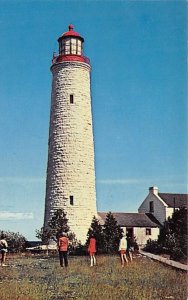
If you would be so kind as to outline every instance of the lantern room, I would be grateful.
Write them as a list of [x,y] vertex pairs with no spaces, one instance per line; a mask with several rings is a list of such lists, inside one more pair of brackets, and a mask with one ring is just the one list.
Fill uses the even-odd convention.
[[52,65],[63,62],[68,61],[75,61],[82,62],[86,63],[90,65],[90,61],[89,58],[85,57],[83,54],[83,46],[84,38],[80,36],[79,32],[74,31],[74,26],[69,24],[68,31],[62,34],[63,35],[58,38],[59,48],[59,52],[57,56],[55,52],[53,55],[52,61]]
[[84,40],[78,33],[74,31],[74,27],[73,25],[69,25],[68,29],[70,30],[68,31],[61,36],[58,40],[59,44],[59,55],[82,55],[83,45]]

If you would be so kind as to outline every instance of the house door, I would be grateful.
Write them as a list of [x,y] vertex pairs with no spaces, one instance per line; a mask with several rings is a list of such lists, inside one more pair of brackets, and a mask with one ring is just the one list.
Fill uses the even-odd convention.
[[126,230],[127,236],[131,237],[132,239],[134,235],[132,234],[134,234],[133,229],[133,227],[127,227]]

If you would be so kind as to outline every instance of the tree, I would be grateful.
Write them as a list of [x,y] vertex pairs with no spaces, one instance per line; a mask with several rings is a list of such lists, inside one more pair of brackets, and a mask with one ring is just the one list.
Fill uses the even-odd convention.
[[48,224],[50,228],[51,236],[52,239],[56,241],[58,240],[59,236],[62,232],[67,233],[69,232],[68,220],[66,216],[66,211],[65,213],[63,209],[57,209],[54,213],[50,220]]
[[162,245],[163,249],[166,249],[170,254],[173,259],[179,259],[183,258],[187,256],[187,208],[183,207],[178,210],[177,211],[176,209],[171,218],[169,217],[167,221],[164,222],[164,224],[163,228],[162,228],[158,239],[158,243]]
[[102,252],[104,251],[104,247],[105,243],[103,229],[101,224],[100,224],[98,219],[94,216],[92,220],[92,222],[87,234],[87,238],[86,245],[87,247],[89,243],[89,240],[92,234],[93,234],[96,239],[97,245],[97,250],[98,252]]
[[67,234],[67,235],[69,242],[69,251],[73,253],[77,247],[78,247],[79,243],[74,232],[69,231]]
[[41,240],[43,244],[47,246],[46,253],[47,256],[48,254],[48,248],[50,241],[50,240],[52,237],[52,233],[50,229],[44,229],[44,227],[43,228],[42,226],[40,230],[36,230],[36,237]]
[[57,209],[53,214],[51,218],[48,223],[48,228],[46,229],[45,230],[43,226],[40,230],[36,230],[36,237],[42,240],[42,241],[46,246],[47,244],[47,250],[48,252],[48,247],[50,243],[50,240],[57,242],[60,235],[60,234],[65,233],[66,233],[70,243],[70,250],[73,250],[78,244],[78,242],[74,233],[70,231],[70,229],[68,225],[68,220],[66,216],[66,211],[65,213],[63,209]]
[[20,252],[24,251],[26,247],[27,239],[22,235],[18,232],[17,233],[9,231],[0,231],[0,237],[3,234],[7,237],[5,238],[8,244],[8,250],[11,252]]
[[116,253],[118,250],[119,242],[122,237],[123,231],[119,225],[118,226],[117,221],[111,212],[109,212],[106,216],[106,220],[105,220],[103,232],[104,232],[105,245],[105,249],[107,253]]
[[43,228],[42,226],[40,230],[36,230],[36,237],[41,240],[44,244],[49,244],[49,240],[51,239],[51,235],[52,235],[50,228],[49,230],[46,229],[45,231],[44,227]]
[[161,228],[158,240],[154,241],[148,241],[146,246],[143,250],[159,254],[161,253],[165,253],[170,255],[171,259],[178,260],[183,260],[187,258],[187,208],[183,207],[178,210],[177,210],[173,213],[172,217],[169,217],[164,223],[163,227]]

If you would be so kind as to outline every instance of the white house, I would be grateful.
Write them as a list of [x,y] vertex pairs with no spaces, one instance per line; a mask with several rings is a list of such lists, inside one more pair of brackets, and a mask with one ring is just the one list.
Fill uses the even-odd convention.
[[[148,239],[155,240],[157,239],[161,228],[164,222],[167,218],[172,216],[173,212],[181,207],[187,207],[188,199],[188,194],[160,193],[158,192],[158,188],[154,186],[149,188],[149,193],[138,209],[138,213],[128,213],[112,212],[119,226],[130,236],[135,236],[138,244],[141,247],[146,244]],[[107,213],[105,212],[98,212],[98,219],[101,225],[104,225]]]
[[149,213],[153,215],[162,225],[166,219],[167,221],[167,218],[172,216],[173,212],[181,207],[187,207],[188,195],[186,194],[163,193],[159,193],[157,187],[150,187],[148,196],[145,199],[140,206],[138,210],[139,213]]
[[[153,240],[157,239],[161,225],[155,218],[152,214],[148,213],[147,214],[143,213],[130,213],[112,212],[112,213],[118,224],[123,230],[126,233],[130,236],[135,236],[139,247],[141,247],[146,244],[148,239],[153,239]],[[105,212],[98,212],[98,218],[101,225],[104,225],[107,213]]]

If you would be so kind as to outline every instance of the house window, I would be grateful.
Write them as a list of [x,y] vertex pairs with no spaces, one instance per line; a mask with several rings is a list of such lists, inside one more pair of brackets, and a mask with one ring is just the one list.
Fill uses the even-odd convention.
[[152,213],[154,212],[154,205],[153,201],[150,201],[149,204],[149,212]]
[[146,235],[151,235],[151,228],[146,228]]
[[71,194],[70,199],[70,205],[74,205],[74,198]]
[[73,104],[74,102],[74,95],[72,93],[70,96],[70,103]]

